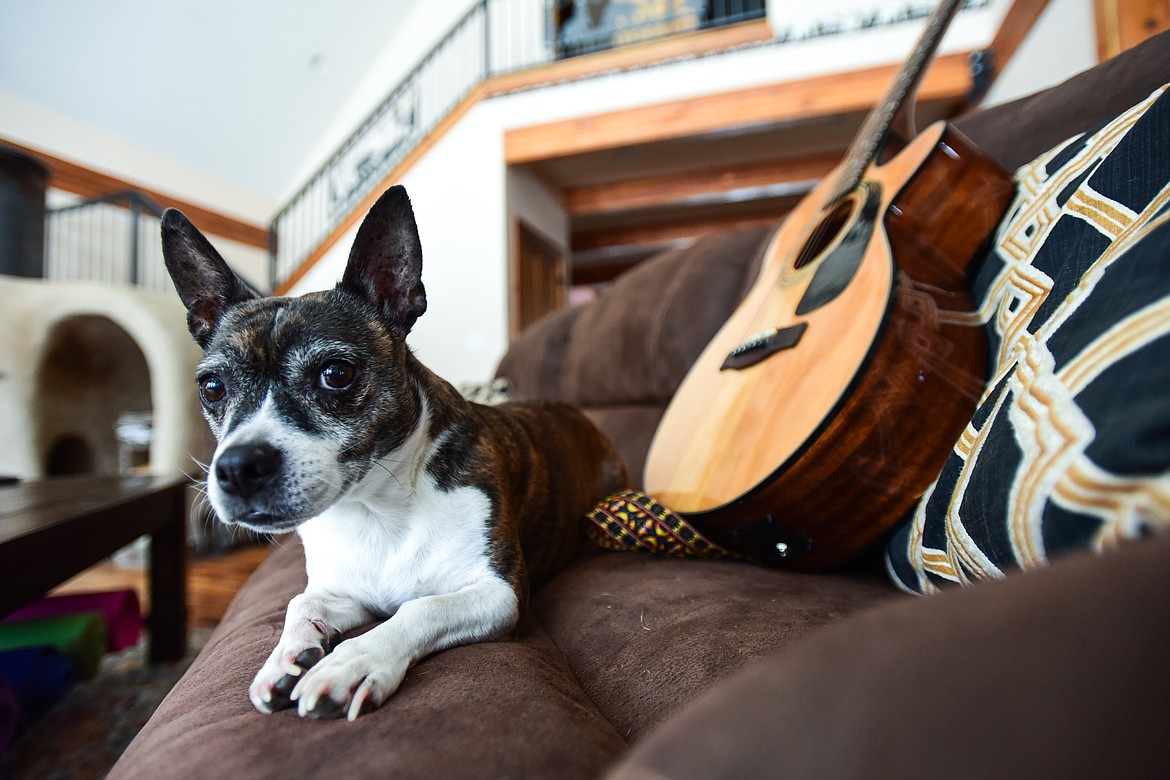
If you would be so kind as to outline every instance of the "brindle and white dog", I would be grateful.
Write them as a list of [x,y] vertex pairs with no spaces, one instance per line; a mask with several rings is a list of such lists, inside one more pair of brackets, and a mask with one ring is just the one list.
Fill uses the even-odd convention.
[[[301,716],[351,718],[380,705],[397,689],[411,664],[443,648],[506,636],[515,627],[531,583],[541,582],[565,564],[576,548],[582,513],[627,482],[624,466],[606,439],[582,414],[562,404],[534,403],[486,407],[469,403],[416,359],[404,340],[425,307],[420,240],[406,190],[394,186],[374,205],[359,229],[342,280],[333,290],[290,298],[252,296],[207,240],[181,213],[168,209],[162,221],[165,262],[188,313],[189,330],[207,354],[196,370],[200,399],[218,443],[208,474],[208,497],[222,520],[262,532],[298,531],[303,541],[309,585],[289,603],[281,639],[249,688],[250,699],[262,713],[296,705]],[[378,620],[373,630],[338,643],[344,632]]]

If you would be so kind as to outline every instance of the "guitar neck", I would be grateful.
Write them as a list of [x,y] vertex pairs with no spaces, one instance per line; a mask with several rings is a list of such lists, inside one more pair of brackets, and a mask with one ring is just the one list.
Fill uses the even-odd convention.
[[930,16],[913,51],[895,78],[886,95],[869,114],[849,148],[841,176],[829,202],[835,202],[853,191],[861,182],[865,171],[888,139],[892,123],[909,100],[911,106],[926,69],[933,57],[943,36],[964,0],[941,0]]

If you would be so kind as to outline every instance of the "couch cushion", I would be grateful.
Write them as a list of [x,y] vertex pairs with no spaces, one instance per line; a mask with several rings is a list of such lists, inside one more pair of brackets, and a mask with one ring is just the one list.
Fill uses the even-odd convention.
[[625,742],[579,688],[561,653],[531,617],[522,621],[515,641],[485,643],[454,648],[423,660],[409,672],[403,686],[383,707],[352,722],[303,720],[290,710],[268,715],[255,712],[246,694],[252,677],[277,641],[288,600],[305,586],[303,554],[296,537],[289,537],[248,581],[202,652],[112,770],[110,778],[151,777],[215,778],[232,777],[338,777],[467,778],[517,776],[594,778],[625,749]]
[[773,227],[752,226],[706,236],[688,248],[667,252],[625,274],[595,306],[588,307],[581,315],[569,341],[565,390],[574,402],[587,407],[636,402],[667,403],[697,356],[742,298],[749,273],[757,265]]
[[1170,762],[1170,673],[1164,659],[1170,636],[1170,537],[1140,542],[1112,557],[1081,556],[1029,575],[881,607],[837,623],[749,667],[704,695],[638,744],[609,780],[800,778],[1129,778],[1162,776]]
[[1098,131],[1060,145],[1017,172],[1021,190],[997,232],[995,245],[974,282],[993,356],[992,381],[938,479],[889,546],[889,567],[899,585],[926,592],[943,582],[965,582],[1047,562],[1052,557],[1077,548],[1104,549],[1157,528],[1170,527],[1170,325],[1170,98],[1156,94]]
[[635,740],[715,682],[726,677],[750,661],[795,641],[818,627],[873,604],[899,597],[886,581],[870,573],[812,575],[772,570],[740,562],[663,558],[642,553],[591,552],[535,595],[532,610],[566,657],[583,689],[624,739]]
[[305,586],[303,553],[297,536],[286,537],[242,589],[205,648],[112,770],[110,778],[169,776],[211,777],[596,777],[625,752],[627,742],[658,723],[713,682],[820,625],[873,603],[901,596],[874,573],[837,577],[803,576],[741,564],[662,560],[648,556],[586,550],[576,564],[534,595],[532,609],[524,615],[515,640],[459,646],[428,657],[409,671],[402,686],[383,707],[352,722],[303,720],[290,710],[264,716],[254,710],[246,695],[250,680],[279,638],[287,601]]
[[584,307],[577,306],[563,309],[542,319],[516,336],[511,343],[509,350],[497,368],[496,376],[507,379],[510,386],[511,397],[518,400],[553,399],[571,402],[564,389],[565,363],[569,338]]

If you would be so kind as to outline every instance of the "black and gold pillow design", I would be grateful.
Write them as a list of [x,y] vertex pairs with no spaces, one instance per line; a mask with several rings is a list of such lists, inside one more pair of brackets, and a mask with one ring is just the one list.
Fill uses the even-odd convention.
[[946,583],[966,583],[1040,565],[1072,549],[1106,550],[1156,530],[1170,529],[1170,99],[1164,88],[1099,130],[1074,138],[1017,171],[1018,196],[998,229],[994,246],[975,279],[975,291],[991,347],[991,378],[977,409],[935,483],[887,547],[887,567],[900,588],[927,593]]

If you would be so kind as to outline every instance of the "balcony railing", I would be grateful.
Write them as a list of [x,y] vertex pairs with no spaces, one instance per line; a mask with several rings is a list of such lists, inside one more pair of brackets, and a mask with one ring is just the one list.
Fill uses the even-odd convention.
[[127,191],[103,196],[49,211],[46,217],[45,250],[45,278],[51,280],[98,281],[136,286],[163,291],[169,289],[171,284],[162,259],[159,221],[162,211],[158,204],[141,192]]
[[[89,199],[70,205],[48,210],[45,219],[44,279],[60,281],[93,281],[132,286],[173,294],[174,289],[162,257],[160,221],[163,208],[149,196],[134,189]],[[261,293],[245,279],[240,278],[252,292]]]
[[665,12],[645,13],[641,3],[613,2],[594,15],[588,2],[569,0],[481,0],[435,46],[276,215],[272,229],[277,238],[269,274],[275,289],[288,280],[406,155],[447,117],[474,88],[490,77],[620,45],[762,18],[766,12],[766,0],[673,0],[664,4]]

